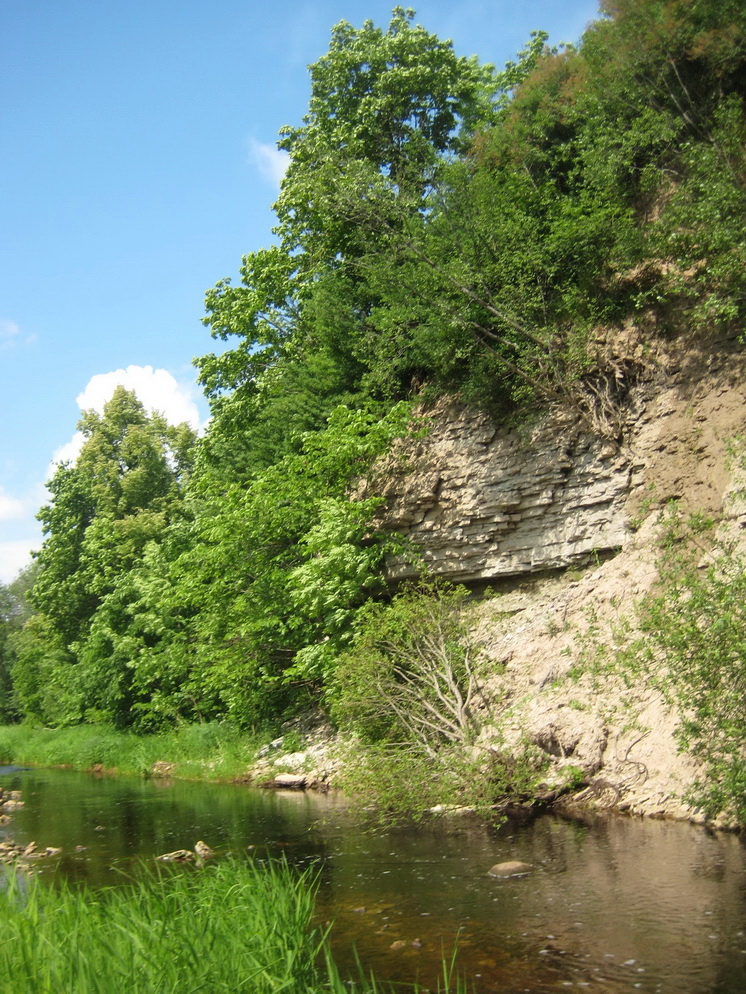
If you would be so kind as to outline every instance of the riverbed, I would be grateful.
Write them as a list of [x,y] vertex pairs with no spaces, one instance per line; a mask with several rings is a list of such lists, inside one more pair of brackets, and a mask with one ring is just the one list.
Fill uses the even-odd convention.
[[[316,867],[321,879],[317,904],[319,923],[333,922],[331,937],[337,961],[352,968],[355,953],[382,978],[434,984],[441,953],[458,948],[458,962],[478,994],[580,990],[618,994],[636,991],[670,994],[742,994],[746,989],[746,848],[741,838],[685,824],[600,816],[584,823],[545,816],[527,824],[507,823],[496,831],[462,817],[433,818],[414,830],[364,831],[340,795],[265,791],[243,786],[101,776],[63,771],[0,769],[0,787],[22,791],[25,804],[0,831],[0,839],[62,848],[62,854],[38,862],[33,869],[44,880],[109,886],[130,878],[161,854],[205,841],[219,856],[230,854],[262,860],[283,856],[295,867]],[[522,860],[535,868],[525,876],[502,879],[488,875],[490,867],[505,860]]]

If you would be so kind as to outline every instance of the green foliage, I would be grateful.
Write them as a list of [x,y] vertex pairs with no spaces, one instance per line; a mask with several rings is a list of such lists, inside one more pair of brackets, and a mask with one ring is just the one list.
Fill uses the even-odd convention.
[[193,468],[194,434],[185,424],[172,428],[158,414],[149,417],[134,394],[118,387],[100,415],[92,411],[84,412],[79,426],[85,439],[76,465],[59,465],[48,486],[53,500],[38,513],[46,535],[36,561],[34,582],[28,599],[37,611],[15,640],[17,660],[14,667],[15,692],[23,715],[54,724],[72,724],[84,719],[124,722],[130,706],[127,646],[116,643],[122,627],[114,617],[125,615],[132,586],[132,573],[142,563],[147,547],[163,540],[170,524],[184,516],[182,492]]
[[415,823],[432,813],[465,808],[495,825],[502,820],[504,807],[514,801],[533,799],[544,763],[528,750],[517,757],[486,749],[465,749],[459,746],[443,746],[432,754],[417,744],[375,742],[364,747],[357,743],[347,756],[339,778],[340,784],[361,809],[367,820],[385,825]]
[[60,465],[49,485],[53,501],[39,512],[46,537],[37,558],[39,571],[32,593],[32,603],[51,619],[56,630],[68,642],[85,635],[91,618],[104,596],[116,587],[117,581],[139,562],[148,543],[159,540],[171,518],[178,514],[182,485],[189,474],[195,437],[185,424],[173,429],[158,415],[148,416],[134,394],[119,386],[99,417],[94,411],[84,412],[79,425],[85,440],[76,465]]
[[496,803],[530,794],[539,771],[528,753],[516,761],[476,742],[486,708],[477,673],[477,654],[469,634],[466,589],[434,584],[401,592],[389,604],[369,603],[356,615],[353,647],[339,659],[330,690],[332,713],[343,730],[353,731],[358,741],[346,760],[341,782],[352,795],[358,794],[385,821],[417,820],[436,805],[470,807],[491,820],[499,819]]
[[370,602],[356,615],[353,647],[339,661],[331,691],[332,713],[341,725],[350,728],[368,742],[415,743],[433,758],[444,744],[469,744],[479,730],[478,709],[484,706],[476,670],[475,650],[470,641],[464,610],[467,594],[464,588],[449,589],[439,584],[402,591],[389,604]]
[[[196,360],[201,380],[214,406],[215,418],[207,451],[217,463],[215,442],[225,440],[226,431],[247,436],[265,460],[285,451],[292,432],[277,422],[289,386],[297,399],[291,421],[297,423],[299,411],[308,411],[303,427],[312,427],[338,403],[361,398],[399,398],[407,395],[413,371],[399,349],[393,366],[383,376],[388,338],[372,312],[380,304],[389,309],[368,274],[369,260],[377,258],[387,241],[365,220],[364,214],[382,215],[399,232],[408,221],[417,222],[428,209],[435,174],[465,147],[476,128],[493,119],[501,93],[521,79],[545,38],[535,37],[520,65],[511,64],[501,77],[491,67],[455,55],[450,42],[443,42],[413,22],[414,12],[397,7],[386,32],[367,20],[360,30],[343,21],[333,29],[329,52],[311,66],[310,108],[301,126],[282,128],[279,146],[291,155],[276,209],[279,244],[244,257],[240,287],[223,280],[208,294],[206,321],[216,339],[239,338],[237,347]],[[238,472],[251,472],[252,454],[235,467]],[[321,373],[314,384],[302,371]],[[376,354],[375,343],[383,338],[384,354]],[[231,445],[218,446],[222,456]]]
[[12,672],[14,697],[21,715],[34,721],[45,721],[65,723],[72,715],[72,721],[81,719],[78,695],[70,692],[71,668],[75,661],[48,617],[40,614],[33,614],[15,637],[13,643],[15,658]]
[[290,164],[277,206],[279,245],[245,259],[240,289],[222,283],[208,298],[208,321],[217,337],[240,336],[239,349],[199,361],[201,376],[221,415],[239,412],[253,440],[277,401],[266,401],[265,381],[276,384],[305,364],[325,364],[325,378],[313,397],[328,405],[336,392],[393,399],[428,385],[500,410],[534,400],[571,402],[605,429],[614,432],[610,410],[638,373],[634,361],[605,353],[597,331],[641,315],[648,327],[680,332],[686,321],[703,330],[734,326],[744,312],[743,240],[739,222],[744,212],[744,16],[738,5],[703,2],[694,9],[679,0],[624,0],[587,32],[577,50],[546,50],[540,33],[502,74],[459,58],[397,7],[387,33],[368,22],[359,31],[344,22],[335,28],[329,53],[311,67],[312,97],[303,126],[284,129],[280,145],[290,153]]
[[684,530],[679,524],[677,541],[669,542],[662,571],[660,593],[644,602],[640,618],[648,641],[632,650],[649,662],[658,656],[665,661],[665,690],[682,717],[678,732],[682,747],[705,761],[706,776],[695,786],[691,797],[711,818],[723,811],[746,823],[746,699],[743,692],[746,679],[746,562],[739,556],[716,551],[705,568],[700,568],[703,547],[690,539],[702,529]]
[[9,644],[9,625],[12,609],[12,604],[6,587],[3,583],[0,587],[0,722],[7,722],[13,717],[11,672],[12,664]]
[[656,587],[635,606],[633,619],[624,619],[609,632],[611,644],[604,645],[594,617],[582,638],[573,674],[587,673],[600,681],[612,676],[632,687],[642,685],[656,687],[679,720],[676,733],[680,748],[701,760],[703,773],[684,798],[711,818],[724,814],[732,823],[746,824],[746,708],[743,690],[746,670],[746,563],[742,554],[722,541],[710,516],[698,511],[687,514],[676,501],[664,508],[660,531],[659,575]]
[[403,824],[421,821],[430,810],[439,806],[454,807],[468,806],[488,817],[495,815],[489,810],[493,798],[489,795],[490,783],[483,762],[467,755],[462,749],[443,748],[432,756],[418,747],[393,746],[379,743],[355,749],[346,757],[340,783],[352,800],[363,806],[369,818],[387,825]]
[[[29,600],[36,612],[20,629],[14,619],[0,622],[0,713],[63,726],[81,721],[149,731],[191,722],[224,721],[257,730],[310,703],[329,702],[338,720],[372,744],[412,746],[433,759],[477,738],[481,702],[458,593],[405,594],[382,606],[386,556],[407,554],[396,537],[376,530],[381,495],[356,499],[356,482],[396,438],[411,430],[408,399],[450,391],[498,416],[535,415],[544,404],[567,404],[596,431],[619,438],[621,401],[644,367],[646,338],[658,334],[737,335],[744,319],[746,9],[737,0],[609,0],[604,17],[588,29],[577,49],[549,50],[540,32],[502,73],[467,58],[414,22],[414,13],[396,6],[388,26],[337,24],[327,53],[313,64],[309,110],[300,124],[280,131],[290,164],[276,206],[275,245],[244,257],[239,285],[223,280],[207,294],[205,324],[226,349],[195,360],[214,415],[204,440],[146,414],[133,395],[119,389],[101,415],[86,411],[80,424],[86,440],[77,465],[60,466],[49,485],[52,500],[40,513],[45,535]],[[640,339],[630,348],[618,328],[635,329]]]
[[297,877],[284,867],[227,862],[195,873],[148,873],[142,881],[91,893],[62,886],[54,889],[38,885],[22,888],[14,879],[0,904],[2,923],[0,943],[0,991],[64,992],[74,994],[109,991],[122,986],[132,992],[179,990],[244,991],[252,994],[319,991],[325,986],[315,961],[323,938],[311,928],[315,886],[308,875]]
[[60,728],[44,728],[25,725],[0,726],[0,763],[32,764],[39,766],[65,766],[78,770],[88,770],[98,765],[123,774],[149,775],[154,763],[161,762],[172,764],[171,776],[193,779],[231,779],[246,774],[263,739],[240,732],[235,726],[214,722],[180,726],[162,734],[140,735],[99,724]]
[[581,101],[580,109],[591,110],[590,126],[595,134],[599,108],[608,122],[592,153],[599,169],[612,170],[619,188],[635,209],[649,266],[634,277],[633,297],[641,308],[652,307],[658,322],[676,330],[686,319],[702,329],[731,327],[744,315],[743,234],[738,218],[743,214],[746,192],[743,152],[746,129],[744,125],[744,81],[746,77],[746,16],[740,3],[686,3],[681,0],[619,0],[608,5],[614,20],[597,24],[585,37],[583,49],[588,65],[587,92],[593,104]]
[[[259,727],[317,692],[329,664],[349,639],[350,623],[357,607],[381,586],[381,568],[386,554],[401,550],[400,540],[377,533],[371,524],[379,499],[352,501],[348,495],[349,485],[394,438],[406,432],[411,418],[407,405],[398,405],[384,417],[340,407],[333,412],[324,431],[305,434],[296,453],[285,456],[256,477],[250,486],[227,485],[204,474],[194,488],[193,521],[150,555],[131,579],[133,591],[119,632],[129,640],[125,650],[134,698],[128,706],[138,728],[146,731],[174,720],[232,719],[243,727]],[[101,616],[106,621],[108,602]]]
[[[11,874],[0,898],[0,993],[5,994],[108,994],[119,987],[137,994],[164,994],[177,991],[208,991],[215,994],[319,994],[323,992],[379,994],[392,989],[361,970],[359,980],[343,978],[331,955],[324,932],[312,925],[318,877],[313,870],[298,875],[283,863],[248,863],[231,859],[193,871],[181,869],[143,870],[138,879],[98,890],[60,885],[52,887]],[[460,992],[466,990],[454,975],[453,960],[443,959],[443,986],[437,990]]]
[[19,716],[19,702],[14,692],[14,673],[17,656],[17,641],[20,630],[31,612],[26,597],[34,581],[36,570],[32,565],[23,571],[8,585],[0,583],[0,723],[11,721]]

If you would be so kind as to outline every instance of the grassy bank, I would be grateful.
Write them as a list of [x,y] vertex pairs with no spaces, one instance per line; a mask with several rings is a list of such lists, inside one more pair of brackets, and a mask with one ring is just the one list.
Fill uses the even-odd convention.
[[99,766],[122,773],[148,775],[156,762],[174,763],[173,775],[184,778],[213,780],[230,779],[246,772],[264,739],[248,735],[218,722],[183,726],[167,733],[149,736],[142,736],[100,725],[78,726],[57,729],[37,728],[24,725],[0,726],[0,764],[28,764],[42,766],[67,766],[80,771]]
[[[344,983],[331,957],[321,932],[311,926],[315,892],[314,880],[309,874],[297,875],[284,866],[261,865],[233,861],[188,872],[165,870],[139,881],[95,891],[49,886],[11,875],[5,893],[0,892],[0,994],[108,994],[119,989],[129,994],[204,993],[215,994],[316,994],[351,990],[369,994],[386,989],[372,979]],[[456,990],[445,968],[441,990]]]

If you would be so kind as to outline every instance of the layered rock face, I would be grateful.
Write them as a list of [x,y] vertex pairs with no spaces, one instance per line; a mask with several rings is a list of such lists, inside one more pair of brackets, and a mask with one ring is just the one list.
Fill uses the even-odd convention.
[[[625,506],[633,476],[629,459],[613,445],[560,418],[550,418],[536,428],[498,429],[482,414],[453,405],[440,406],[422,416],[427,431],[418,442],[408,441],[380,473],[376,481],[387,501],[383,525],[414,540],[430,570],[455,582],[489,581],[552,570],[588,561],[591,555],[621,548],[628,531],[625,522]],[[401,562],[391,564],[391,575],[397,579],[415,575],[415,566]]]
[[[631,391],[621,415],[623,442],[618,446],[591,433],[578,418],[556,412],[534,427],[496,428],[488,418],[457,405],[441,403],[421,415],[427,429],[405,440],[379,465],[360,491],[382,494],[387,500],[379,524],[409,537],[432,572],[455,582],[494,585],[497,595],[472,602],[472,632],[480,651],[485,702],[482,736],[485,745],[520,756],[527,742],[545,757],[547,786],[560,786],[572,775],[587,783],[584,804],[645,815],[703,820],[682,798],[704,771],[698,760],[680,750],[676,730],[682,718],[658,687],[665,681],[665,659],[658,682],[625,672],[613,663],[622,638],[628,641],[640,635],[636,605],[655,588],[668,503],[678,501],[683,515],[703,514],[719,523],[709,541],[746,549],[746,363],[740,346],[727,341],[701,354],[677,352],[661,357],[647,381]],[[412,576],[418,567],[403,561],[389,564],[393,580]]]

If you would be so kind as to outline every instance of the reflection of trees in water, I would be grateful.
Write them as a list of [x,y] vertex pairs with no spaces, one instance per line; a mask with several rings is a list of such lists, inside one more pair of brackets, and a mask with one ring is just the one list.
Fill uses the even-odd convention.
[[[299,869],[314,867],[319,876],[317,921],[335,921],[333,939],[342,961],[351,962],[353,942],[365,960],[391,979],[422,978],[460,934],[462,966],[472,974],[483,973],[484,990],[545,992],[567,981],[588,982],[616,994],[626,994],[638,980],[648,989],[695,994],[739,994],[746,989],[745,955],[746,907],[745,847],[736,836],[714,835],[689,825],[606,817],[573,822],[547,817],[522,825],[508,823],[496,831],[462,820],[427,820],[415,830],[364,832],[338,796],[259,791],[240,786],[147,781],[54,771],[30,771],[4,779],[3,787],[22,790],[27,804],[1,832],[21,842],[64,847],[62,855],[43,867],[41,878],[109,885],[138,871],[139,860],[179,848],[192,848],[200,838],[220,854],[251,855],[258,860],[281,858]],[[510,858],[534,863],[536,871],[526,878],[499,880],[486,876],[490,865]]]
[[181,781],[147,781],[126,777],[92,777],[86,774],[51,770],[30,772],[13,780],[13,789],[23,788],[31,800],[14,826],[18,837],[64,848],[59,867],[63,876],[93,884],[112,883],[111,866],[135,869],[135,862],[178,848],[191,848],[201,838],[220,853],[286,855],[291,863],[322,857],[325,852],[324,836],[309,826],[321,818],[317,803],[301,795],[288,798],[233,785],[192,784]]

